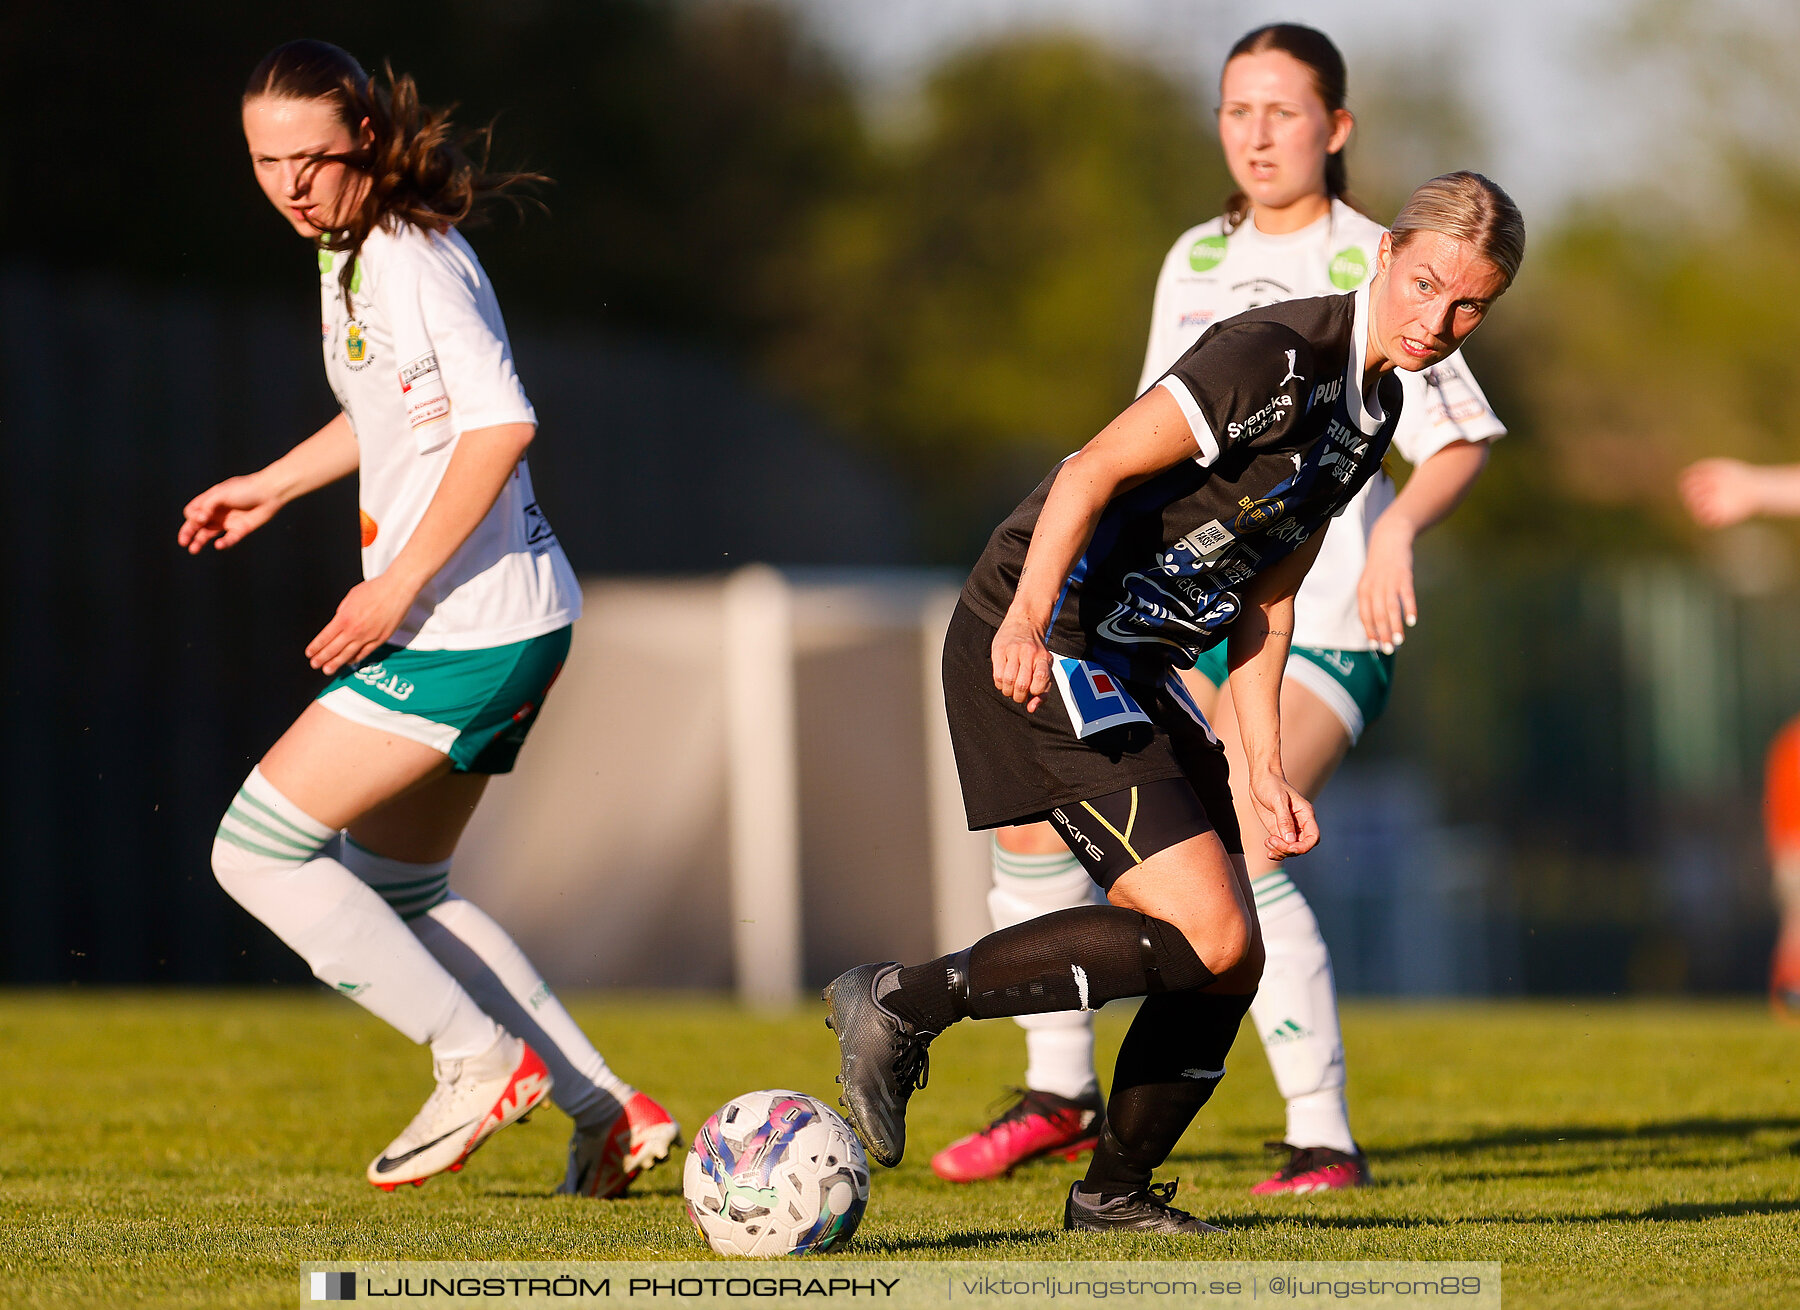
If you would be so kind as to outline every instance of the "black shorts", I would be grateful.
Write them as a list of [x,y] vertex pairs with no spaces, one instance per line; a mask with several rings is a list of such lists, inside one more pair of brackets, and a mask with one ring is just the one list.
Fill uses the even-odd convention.
[[1054,682],[1034,714],[1000,693],[993,685],[991,647],[996,629],[960,602],[948,627],[943,658],[943,680],[947,714],[970,828],[977,830],[1044,819],[1054,809],[1104,797],[1146,784],[1176,777],[1187,781],[1228,852],[1241,855],[1243,848],[1231,796],[1224,750],[1167,687],[1125,680],[1124,687],[1151,722],[1124,723],[1081,738]]

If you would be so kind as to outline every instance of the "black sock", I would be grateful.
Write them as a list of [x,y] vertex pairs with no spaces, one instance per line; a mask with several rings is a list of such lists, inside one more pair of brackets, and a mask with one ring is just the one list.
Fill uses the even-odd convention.
[[1142,1189],[1168,1157],[1193,1118],[1211,1096],[1223,1072],[1225,1058],[1254,994],[1224,994],[1192,990],[1147,997],[1128,1031],[1118,1057],[1102,1135],[1082,1185],[1084,1193],[1122,1194]]
[[900,970],[897,988],[879,997],[883,1005],[924,1031],[939,1032],[961,1017],[991,1018],[1099,1007],[1110,1000],[1162,992],[1179,992],[1212,982],[1214,978],[1178,929],[1165,921],[1113,906],[1087,906],[1057,911],[987,935],[965,951]]

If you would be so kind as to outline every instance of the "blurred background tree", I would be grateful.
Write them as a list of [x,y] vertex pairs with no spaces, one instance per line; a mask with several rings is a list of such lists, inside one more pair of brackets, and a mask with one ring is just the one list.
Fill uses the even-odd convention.
[[1180,231],[1214,213],[1229,187],[1198,106],[1155,69],[1072,38],[1039,38],[962,52],[929,79],[913,121],[876,143],[863,186],[822,206],[793,272],[794,319],[767,357],[782,385],[890,456],[922,492],[933,554],[953,561],[970,559],[993,523],[1059,458],[1086,440],[1132,399],[1140,369],[1152,288],[1163,255]]

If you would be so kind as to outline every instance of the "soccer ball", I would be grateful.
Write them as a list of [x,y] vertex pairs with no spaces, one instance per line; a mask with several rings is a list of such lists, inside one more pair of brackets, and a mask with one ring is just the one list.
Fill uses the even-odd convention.
[[824,1252],[848,1243],[861,1221],[869,1195],[869,1169],[861,1146],[846,1123],[820,1100],[791,1090],[765,1090],[743,1094],[717,1110],[696,1134],[685,1164],[683,1188],[689,1216],[706,1243],[722,1255],[769,1257]]

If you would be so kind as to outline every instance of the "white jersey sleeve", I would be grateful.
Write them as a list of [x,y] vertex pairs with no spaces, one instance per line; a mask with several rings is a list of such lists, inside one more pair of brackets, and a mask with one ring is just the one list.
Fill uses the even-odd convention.
[[512,423],[535,423],[535,414],[515,370],[509,344],[491,325],[499,320],[498,306],[481,303],[494,297],[489,283],[465,253],[467,246],[443,235],[407,243],[408,258],[394,260],[384,272],[381,304],[389,317],[408,426],[420,453],[430,454],[466,431]]
[[1457,441],[1492,441],[1507,433],[1459,351],[1432,368],[1418,373],[1401,371],[1405,400],[1400,423],[1392,444],[1414,468],[1448,445]]
[[1201,225],[1182,234],[1170,248],[1160,266],[1153,297],[1151,324],[1144,362],[1135,394],[1140,397],[1153,386],[1192,341],[1177,342],[1173,328],[1176,317],[1171,303],[1176,281],[1190,245],[1206,225]]

